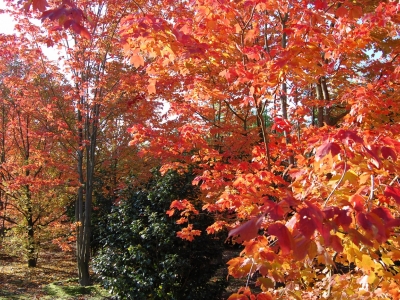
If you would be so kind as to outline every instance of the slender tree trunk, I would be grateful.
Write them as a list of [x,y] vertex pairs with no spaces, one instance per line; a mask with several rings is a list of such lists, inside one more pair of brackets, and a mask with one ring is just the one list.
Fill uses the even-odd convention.
[[[37,254],[36,252],[37,250],[35,246],[34,228],[32,227],[34,226],[31,211],[30,214],[28,217],[27,223],[28,229],[27,227],[28,239],[27,249],[28,255],[28,267],[36,267],[37,265]],[[29,210],[28,213],[29,214]]]
[[318,108],[318,127],[323,127],[325,123],[329,125],[331,124],[331,122],[329,112],[325,111],[325,114],[324,111],[324,107],[326,106],[327,102],[329,102],[330,98],[328,89],[325,76],[321,76],[318,80],[316,87],[316,89],[317,99],[321,101],[322,102],[320,106]]
[[[325,104],[326,107],[327,105],[330,100],[329,92],[328,90],[326,77],[322,75],[321,80],[321,85],[322,93]],[[324,117],[324,122],[329,125],[331,125],[331,120],[330,115],[329,108],[327,108]]]
[[[75,216],[78,227],[77,228],[76,253],[77,258],[78,276],[79,284],[82,286],[87,286],[91,284],[89,269],[90,251],[90,217],[91,203],[87,203],[92,200],[87,198],[88,192],[88,180],[84,175],[85,170],[84,166],[85,162],[84,158],[86,145],[84,145],[84,130],[87,131],[86,122],[84,124],[83,121],[82,110],[78,110],[77,115],[77,119],[79,126],[78,131],[79,147],[77,155],[78,157],[77,167],[79,176],[80,186],[78,190],[77,198],[75,208]],[[81,99],[79,104],[83,104],[84,99]],[[87,163],[87,156],[86,161]]]
[[37,249],[35,241],[34,223],[33,218],[32,204],[30,194],[29,186],[26,186],[27,191],[26,192],[27,201],[26,206],[27,204],[26,210],[27,232],[27,246],[26,246],[28,262],[28,267],[36,267],[37,265]]
[[[77,259],[79,282],[81,286],[86,286],[91,284],[89,270],[89,266],[91,250],[91,218],[93,195],[93,188],[95,167],[95,163],[97,140],[98,123],[100,108],[100,104],[95,104],[91,107],[86,102],[86,112],[85,119],[83,119],[82,112],[78,110],[78,122],[83,125],[79,129],[79,143],[80,145],[78,153],[78,169],[81,185],[78,191],[76,207],[76,214],[79,227],[77,231]],[[85,139],[86,144],[82,143]]]
[[323,98],[321,82],[321,78],[319,78],[316,87],[316,91],[317,99],[321,101],[321,103],[318,107],[317,119],[317,123],[318,127],[323,127],[324,125],[324,113]]
[[[281,109],[282,117],[286,120],[288,120],[287,105],[287,85],[286,81],[283,81],[281,85],[281,94],[280,98],[281,102]],[[281,16],[282,29],[283,31],[282,36],[282,40],[281,44],[284,49],[287,47],[287,35],[284,30],[286,29],[286,23],[288,20],[288,13],[286,12],[283,17]],[[284,131],[284,135],[286,140],[286,144],[290,144],[290,138],[288,132]],[[289,155],[289,165],[294,165],[294,157],[293,155]]]

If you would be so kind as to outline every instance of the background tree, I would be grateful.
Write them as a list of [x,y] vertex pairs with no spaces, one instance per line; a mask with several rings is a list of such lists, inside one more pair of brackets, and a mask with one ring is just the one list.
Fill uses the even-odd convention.
[[71,200],[71,194],[74,190],[71,171],[68,165],[64,163],[60,151],[60,140],[51,129],[58,126],[58,121],[54,119],[52,99],[45,92],[45,86],[44,82],[50,80],[44,72],[39,58],[42,55],[40,49],[30,48],[24,40],[20,40],[14,36],[3,36],[2,50],[4,54],[3,58],[2,87],[2,143],[1,186],[2,195],[5,200],[3,220],[12,224],[14,234],[20,235],[27,257],[29,267],[36,267],[40,238],[39,234],[44,234],[43,230],[49,230],[52,224],[59,221],[64,216],[65,208]]

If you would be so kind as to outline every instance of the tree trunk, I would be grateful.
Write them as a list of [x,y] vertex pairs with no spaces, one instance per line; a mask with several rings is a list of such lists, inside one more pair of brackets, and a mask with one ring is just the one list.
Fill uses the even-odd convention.
[[32,205],[30,195],[29,186],[27,186],[27,195],[26,193],[27,199],[27,209],[26,213],[27,229],[27,236],[28,234],[27,240],[26,251],[27,249],[28,266],[29,268],[38,266],[37,265],[37,252],[34,233],[34,225],[33,218]]
[[[88,191],[88,177],[85,182],[84,169],[84,157],[85,153],[84,148],[84,130],[87,131],[86,122],[84,124],[81,110],[78,110],[77,117],[78,124],[82,124],[78,130],[79,147],[77,155],[78,156],[78,160],[77,164],[79,177],[80,186],[78,190],[77,198],[75,208],[75,217],[77,224],[77,231],[76,250],[78,274],[78,278],[80,286],[87,286],[91,283],[89,270],[90,250],[90,213],[91,207],[88,207],[88,202],[92,199],[87,199]],[[82,106],[84,101],[81,97],[80,101]]]
[[[287,85],[286,81],[283,81],[281,85],[281,93],[280,97],[281,103],[281,109],[282,117],[286,120],[288,120],[287,105]],[[287,11],[283,17],[281,15],[282,31],[283,29],[281,45],[284,50],[287,46],[287,35],[285,31],[288,19],[288,14]],[[285,129],[284,134],[286,140],[286,144],[290,144],[291,143],[289,135],[289,134]],[[293,155],[289,155],[289,165],[294,165],[294,157]]]
[[32,218],[31,216],[28,221],[28,243],[27,247],[28,257],[28,267],[36,267],[37,265],[37,256],[34,238],[34,232]]
[[[86,286],[91,284],[89,271],[89,267],[91,248],[91,215],[93,195],[93,187],[95,167],[95,162],[98,122],[100,108],[99,104],[95,104],[91,108],[89,103],[85,103],[87,108],[85,118],[83,121],[82,111],[78,111],[78,122],[83,125],[79,130],[79,137],[78,164],[78,169],[81,185],[78,191],[78,195],[76,205],[76,217],[79,227],[77,231],[77,261],[79,280],[80,286]],[[84,140],[90,142],[83,146]],[[85,100],[81,99],[82,103]]]
[[324,111],[323,100],[323,96],[321,82],[321,78],[319,78],[316,87],[316,91],[317,99],[321,101],[321,103],[318,107],[317,122],[318,127],[323,127],[324,125]]

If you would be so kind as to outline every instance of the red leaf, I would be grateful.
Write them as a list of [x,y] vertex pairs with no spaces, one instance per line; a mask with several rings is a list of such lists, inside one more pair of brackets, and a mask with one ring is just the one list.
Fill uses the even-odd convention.
[[337,217],[334,220],[337,225],[338,226],[342,226],[344,230],[348,230],[348,229],[352,222],[352,218],[351,218],[349,210],[340,210],[338,213]]
[[373,245],[373,244],[370,240],[363,236],[363,235],[353,228],[349,228],[348,233],[352,241],[357,245],[361,242],[365,245],[372,247]]
[[33,10],[38,10],[42,12],[46,10],[46,7],[48,7],[48,4],[46,0],[32,0],[32,4]]
[[400,227],[400,219],[395,219],[391,220],[389,222],[388,221],[386,225],[389,227]]
[[340,147],[337,143],[331,142],[327,143],[325,143],[320,146],[317,150],[315,156],[317,162],[319,160],[328,154],[330,151],[333,158],[335,156],[339,153],[340,153],[341,148]]
[[363,144],[363,139],[357,135],[354,131],[346,130],[340,129],[336,135],[336,138],[340,139],[342,142],[348,144],[348,140],[350,139],[357,143],[362,144]]
[[273,299],[272,295],[268,292],[264,292],[257,295],[257,300],[271,300]]
[[334,235],[332,235],[330,239],[331,241],[331,243],[330,244],[333,249],[334,250],[339,253],[341,253],[343,250],[342,242],[340,238],[338,236]]
[[87,29],[83,27],[82,28],[80,34],[82,37],[88,39],[86,40],[90,40],[91,39],[91,35]]
[[350,202],[353,206],[354,210],[358,212],[363,211],[364,207],[365,200],[364,199],[361,195],[357,194],[354,195],[349,198]]
[[237,239],[238,244],[239,243],[249,240],[256,237],[258,235],[258,231],[261,225],[264,218],[264,214],[254,218],[242,224],[236,228],[231,230],[228,235],[228,238],[237,235],[241,237]]
[[286,226],[284,224],[280,223],[274,223],[268,227],[268,234],[276,236],[278,238],[278,242],[281,249],[283,255],[289,254],[290,252],[293,248],[294,243],[293,238],[290,232]]
[[327,8],[327,4],[326,0],[315,0],[314,4],[315,8],[315,9],[320,10],[325,10]]
[[386,223],[394,219],[389,209],[385,207],[377,207],[370,212],[373,213],[383,220]]
[[382,219],[376,214],[372,212],[367,215],[367,218],[372,225],[373,230],[372,232],[378,242],[382,243],[386,242],[389,236],[388,232],[386,232],[390,229],[386,227]]
[[286,132],[290,131],[290,129],[292,125],[285,119],[281,117],[275,117],[274,120],[274,124],[272,130],[275,130],[279,132]]
[[275,203],[269,200],[266,200],[264,204],[265,208],[266,206],[267,208],[265,211],[273,221],[282,220],[285,214],[285,213],[282,207],[286,202],[282,201],[278,204]]
[[303,236],[298,237],[300,238],[295,239],[294,243],[293,254],[295,260],[299,261],[303,260],[306,256],[308,254],[311,243],[311,240],[308,239]]
[[398,188],[393,187],[389,186],[386,186],[384,193],[385,196],[389,197],[393,197],[397,204],[400,204],[400,189]]
[[349,17],[354,19],[358,19],[359,18],[363,15],[363,11],[361,6],[353,6],[349,11]]
[[368,219],[366,215],[367,214],[362,213],[358,213],[356,217],[357,221],[357,222],[361,227],[367,231],[371,231],[372,227],[372,224]]
[[363,148],[368,155],[369,153],[370,159],[371,157],[372,162],[376,168],[380,169],[382,164],[380,158],[379,158],[377,153],[378,149],[375,147],[367,146],[369,147],[363,147]]
[[80,24],[74,21],[72,21],[71,24],[71,29],[76,33],[89,40],[91,39],[91,36],[87,29]]
[[299,212],[300,217],[298,223],[298,225],[297,229],[308,239],[313,235],[316,228],[316,225],[311,217],[309,213],[309,209],[307,208],[302,208]]
[[336,16],[339,17],[345,17],[347,15],[348,11],[347,7],[346,9],[343,5],[337,9],[335,13]]
[[381,152],[384,159],[388,159],[390,156],[394,162],[395,161],[397,160],[397,156],[393,148],[384,146],[381,148]]

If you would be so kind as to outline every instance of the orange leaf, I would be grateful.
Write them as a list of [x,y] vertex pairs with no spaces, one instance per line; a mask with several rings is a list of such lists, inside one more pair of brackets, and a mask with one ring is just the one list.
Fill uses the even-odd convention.
[[257,300],[271,300],[273,299],[272,295],[268,292],[264,292],[257,295]]
[[149,84],[147,88],[148,89],[148,93],[151,94],[155,94],[156,92],[156,79],[150,79],[149,82]]
[[181,238],[189,241],[193,241],[194,240],[194,236],[199,236],[201,235],[201,231],[199,230],[193,230],[193,225],[191,224],[189,224],[188,227],[182,229],[181,231],[177,232],[177,236]]
[[356,210],[358,212],[362,211],[364,209],[364,205],[365,201],[363,197],[361,195],[357,194],[353,195],[349,198],[350,202],[353,206],[354,210]]
[[362,17],[363,13],[362,7],[360,6],[353,6],[349,11],[349,17],[353,19],[357,19],[361,17]]
[[130,63],[131,63],[136,67],[134,68],[139,68],[140,66],[144,66],[144,60],[142,56],[138,54],[133,54],[130,59]]

